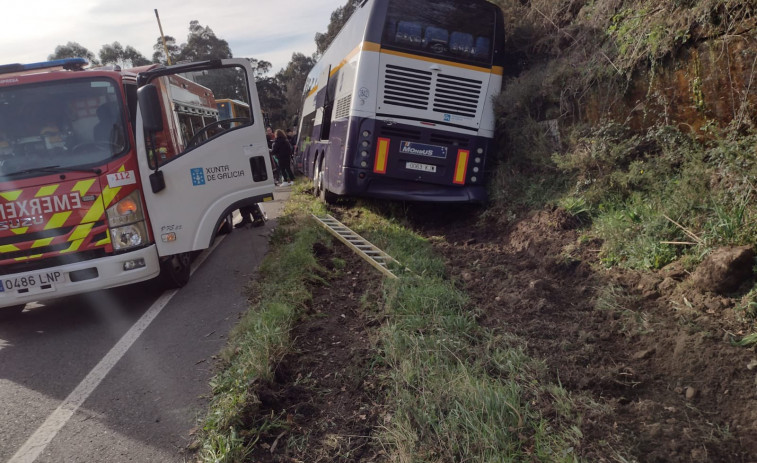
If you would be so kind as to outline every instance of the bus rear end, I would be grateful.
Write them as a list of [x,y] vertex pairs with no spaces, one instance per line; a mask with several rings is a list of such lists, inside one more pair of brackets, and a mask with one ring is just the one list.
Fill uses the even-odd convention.
[[[502,79],[501,52],[504,39],[501,11],[486,1],[461,2],[450,0],[427,2],[390,1],[376,4],[373,21],[367,36],[381,37],[379,53],[365,53],[360,68],[363,74],[367,68],[377,75],[374,117],[354,117],[350,124],[344,182],[345,190],[354,194],[393,199],[438,202],[482,202],[486,200],[485,175],[488,156],[492,155],[494,126],[493,98],[500,91]],[[366,92],[358,80],[357,93]]]

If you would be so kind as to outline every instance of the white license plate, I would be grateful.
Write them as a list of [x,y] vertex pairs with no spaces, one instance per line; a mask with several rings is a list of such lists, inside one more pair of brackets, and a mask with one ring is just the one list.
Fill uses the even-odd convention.
[[63,273],[59,271],[52,271],[50,272],[42,272],[21,277],[6,278],[0,279],[0,293],[5,292],[15,292],[21,294],[33,292],[38,292],[51,291],[55,289],[55,284],[64,281]]
[[437,165],[431,165],[413,162],[406,162],[406,168],[408,169],[426,172],[430,172],[435,173]]

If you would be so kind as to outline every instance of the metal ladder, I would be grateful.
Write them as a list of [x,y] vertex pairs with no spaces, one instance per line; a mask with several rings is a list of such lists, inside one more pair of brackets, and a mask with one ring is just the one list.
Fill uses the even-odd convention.
[[374,267],[390,278],[394,279],[399,278],[389,270],[388,265],[392,263],[399,265],[399,262],[383,251],[353,231],[333,217],[329,215],[323,216],[318,216],[312,214],[316,221]]

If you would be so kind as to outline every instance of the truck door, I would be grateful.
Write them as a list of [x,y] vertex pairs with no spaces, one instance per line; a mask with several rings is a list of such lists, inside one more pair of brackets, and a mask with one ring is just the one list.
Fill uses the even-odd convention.
[[[162,257],[208,248],[223,217],[243,205],[271,200],[274,184],[263,121],[251,67],[247,59],[227,59],[165,67],[138,74],[139,109],[136,122],[137,147],[143,194],[158,252]],[[249,108],[249,117],[231,118],[219,113],[215,99],[231,99]]]

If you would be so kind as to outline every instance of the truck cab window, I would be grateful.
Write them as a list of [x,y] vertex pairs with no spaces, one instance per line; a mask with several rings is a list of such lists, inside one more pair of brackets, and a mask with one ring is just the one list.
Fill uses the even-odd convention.
[[[86,168],[127,152],[128,140],[125,136],[125,122],[123,101],[114,82],[104,78],[84,78],[22,86],[0,88],[0,176],[15,176],[36,175],[37,169],[54,166],[60,170]],[[106,111],[107,126],[102,124],[99,114]]]
[[251,125],[254,120],[246,85],[246,76],[243,69],[235,68],[221,68],[157,77],[151,83],[157,85],[163,104],[170,107],[162,132],[154,134],[154,146],[148,148],[148,155],[153,165],[161,166],[207,142],[239,127]]

